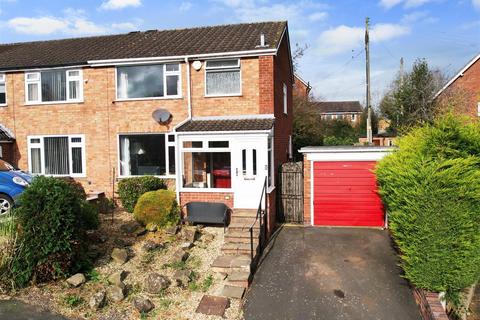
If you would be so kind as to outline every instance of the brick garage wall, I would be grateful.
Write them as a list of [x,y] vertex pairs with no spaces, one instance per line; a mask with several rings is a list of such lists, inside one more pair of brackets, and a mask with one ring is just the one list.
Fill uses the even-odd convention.
[[312,194],[311,189],[311,165],[312,165],[311,161],[308,161],[307,158],[306,154],[304,154],[303,166],[304,174],[304,224],[306,225],[310,225],[311,223],[311,198]]
[[414,288],[413,293],[415,299],[420,309],[420,312],[424,320],[449,320],[449,319],[441,303],[438,293],[430,292],[426,291],[422,289]]

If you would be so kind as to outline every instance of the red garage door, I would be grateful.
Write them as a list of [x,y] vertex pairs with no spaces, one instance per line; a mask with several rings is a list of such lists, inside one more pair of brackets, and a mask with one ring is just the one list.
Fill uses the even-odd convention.
[[365,226],[380,227],[384,226],[384,213],[382,203],[377,191],[377,187],[376,178],[372,170],[377,162],[371,161],[337,162],[314,162],[313,198],[314,212],[314,225],[339,226]]

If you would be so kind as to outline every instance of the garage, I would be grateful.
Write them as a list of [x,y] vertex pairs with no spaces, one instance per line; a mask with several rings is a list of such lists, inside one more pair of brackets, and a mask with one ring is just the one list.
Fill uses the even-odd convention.
[[378,193],[378,188],[375,175],[373,171],[377,162],[391,151],[391,148],[381,147],[355,147],[307,147],[300,150],[304,155],[304,174],[305,204],[304,222],[317,226],[347,226],[370,227],[384,227],[386,219],[382,202]]

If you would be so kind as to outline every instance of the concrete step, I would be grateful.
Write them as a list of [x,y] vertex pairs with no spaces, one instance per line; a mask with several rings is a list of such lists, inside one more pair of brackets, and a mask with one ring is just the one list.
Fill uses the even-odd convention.
[[231,274],[237,272],[245,272],[250,273],[251,260],[249,255],[223,255],[216,258],[212,264],[211,269],[216,272],[223,274]]
[[244,294],[247,288],[235,286],[225,285],[223,288],[221,295],[228,298],[237,299],[242,299]]
[[[226,243],[222,246],[221,251],[223,254],[232,255],[250,255],[251,253],[251,247],[250,243]],[[254,251],[253,253],[255,257],[257,255],[258,247],[258,243],[254,243]]]
[[[228,229],[230,231],[235,231],[248,232],[250,227],[250,225],[251,227],[253,222],[243,223],[245,222],[233,222],[229,224]],[[259,221],[257,221],[253,227],[254,231],[255,229],[259,230],[260,226]]]
[[232,217],[251,217],[255,218],[257,214],[257,210],[255,209],[234,209],[232,213]]
[[[250,243],[251,238],[250,237],[250,232],[248,231],[228,230],[224,237],[224,241],[227,243],[235,242],[246,243]],[[253,233],[253,238],[254,242],[258,242],[259,236],[259,230],[254,228]]]
[[237,286],[245,288],[248,288],[249,285],[251,280],[251,274],[248,272],[241,272],[236,271],[238,272],[232,272],[227,278],[227,284],[233,286]]
[[230,219],[230,223],[239,223],[250,224],[250,225],[254,223],[256,218],[254,217],[245,217],[239,216],[241,217],[233,216]]

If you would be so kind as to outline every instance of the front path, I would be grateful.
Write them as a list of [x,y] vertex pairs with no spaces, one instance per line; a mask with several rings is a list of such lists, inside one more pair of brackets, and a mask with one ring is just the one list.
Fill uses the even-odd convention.
[[245,320],[264,319],[287,319],[291,320],[326,319],[378,319],[401,320],[420,319],[419,311],[407,282],[400,277],[397,258],[391,246],[391,242],[387,231],[372,229],[338,228],[285,227],[274,240],[274,244],[256,274],[250,290],[247,295],[245,307]]

